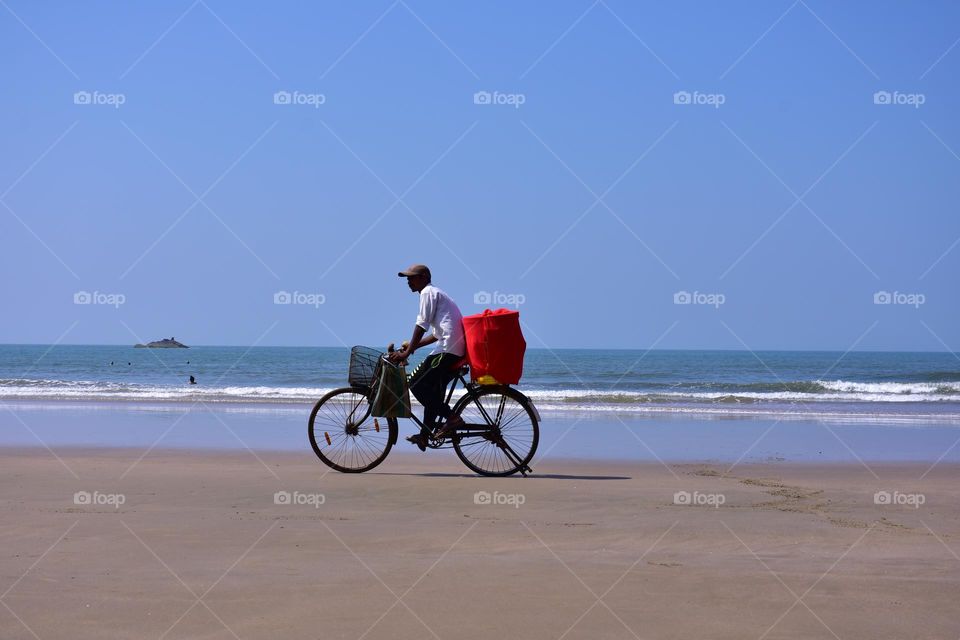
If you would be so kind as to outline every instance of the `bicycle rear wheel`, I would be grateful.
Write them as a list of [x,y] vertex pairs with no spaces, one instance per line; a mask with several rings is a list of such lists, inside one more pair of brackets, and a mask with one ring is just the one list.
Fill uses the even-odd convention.
[[454,448],[458,456],[465,465],[478,474],[490,476],[506,476],[528,469],[528,464],[535,454],[539,439],[538,419],[535,410],[524,395],[512,388],[505,386],[481,387],[472,394],[468,393],[461,398],[453,409],[453,414],[461,417],[466,424],[452,439]]
[[333,390],[322,397],[313,408],[308,422],[308,434],[314,452],[327,466],[344,473],[361,473],[374,468],[385,459],[393,444],[392,434],[397,430],[396,419],[370,417],[370,390],[364,387],[349,387]]

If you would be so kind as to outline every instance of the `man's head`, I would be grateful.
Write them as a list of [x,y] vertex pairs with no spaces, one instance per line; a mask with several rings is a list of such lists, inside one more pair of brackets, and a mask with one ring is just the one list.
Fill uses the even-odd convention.
[[431,274],[429,269],[426,265],[420,264],[415,264],[402,271],[398,272],[398,277],[406,277],[408,285],[412,291],[416,292],[420,291],[431,282]]

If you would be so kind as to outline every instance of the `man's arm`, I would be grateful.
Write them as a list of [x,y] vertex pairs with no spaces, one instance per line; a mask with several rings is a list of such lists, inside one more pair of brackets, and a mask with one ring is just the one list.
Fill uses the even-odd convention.
[[425,338],[420,341],[416,348],[423,347],[435,343],[438,339],[436,335],[431,335]]
[[419,325],[415,325],[411,339],[406,347],[395,352],[390,356],[391,360],[397,362],[406,360],[419,348],[433,343],[437,341],[437,337],[432,335],[424,339],[425,329]]
[[401,350],[402,355],[404,360],[410,355],[421,345],[421,341],[425,333],[425,329],[419,325],[415,325],[412,336],[408,343],[407,347]]

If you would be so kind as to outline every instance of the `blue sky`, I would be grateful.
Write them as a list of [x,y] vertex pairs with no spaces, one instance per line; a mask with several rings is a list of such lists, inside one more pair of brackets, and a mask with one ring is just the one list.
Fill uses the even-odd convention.
[[[467,314],[483,310],[483,291],[520,305],[530,347],[959,350],[960,197],[959,7],[948,2],[675,2],[433,3],[418,0],[346,3],[35,3],[7,0],[0,10],[0,70],[5,88],[0,115],[0,261],[4,274],[0,343],[129,343],[173,335],[189,344],[331,345],[384,342],[408,337],[417,301],[394,273],[411,262],[424,262]],[[274,304],[279,291],[302,294],[293,301],[322,304]],[[77,293],[100,294],[77,305]]]

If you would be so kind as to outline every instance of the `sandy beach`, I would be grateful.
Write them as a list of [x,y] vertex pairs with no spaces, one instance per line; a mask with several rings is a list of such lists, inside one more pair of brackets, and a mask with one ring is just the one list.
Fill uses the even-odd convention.
[[133,449],[57,449],[59,460],[44,449],[6,448],[0,452],[2,521],[0,636],[7,638],[472,638],[521,635],[528,638],[955,638],[960,632],[960,467],[953,463],[799,464],[672,464],[561,460],[544,460],[531,478],[487,479],[468,475],[450,452],[419,456],[396,452],[375,472],[357,476],[329,473],[308,453],[201,452]]

